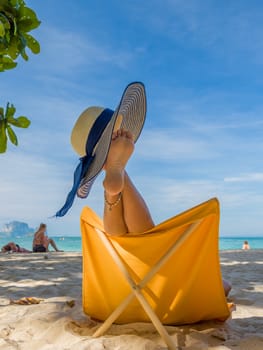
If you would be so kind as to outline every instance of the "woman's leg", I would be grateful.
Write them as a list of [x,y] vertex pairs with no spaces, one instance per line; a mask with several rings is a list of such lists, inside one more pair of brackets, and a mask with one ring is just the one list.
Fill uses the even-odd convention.
[[105,198],[104,215],[104,227],[107,233],[117,235],[122,235],[127,233],[127,229],[123,214],[123,206],[122,193],[124,186],[124,170],[127,162],[134,150],[134,142],[131,134],[122,130],[118,130],[117,132],[113,133],[110,148],[104,168],[105,172],[105,176],[103,184],[105,190],[104,194]]
[[55,251],[59,252],[63,252],[62,251],[61,249],[60,251],[56,245],[55,241],[51,238],[48,239],[48,244],[49,244],[53,247]]
[[122,130],[118,130],[113,136],[110,149],[104,169],[105,169],[105,178],[103,183],[105,191],[104,224],[106,232],[113,235],[121,235],[132,232],[142,232],[155,226],[145,202],[133,184],[125,171],[125,167],[134,149],[134,144],[132,136],[129,132]]
[[123,203],[123,207],[124,211],[123,213],[125,222],[129,232],[134,233],[138,233],[146,231],[154,227],[154,223],[148,208],[143,198],[132,182],[127,173],[125,171],[125,185],[122,193]]
[[[103,218],[104,224],[104,228],[107,233],[113,235],[123,235],[127,233],[128,231],[126,224],[124,220],[123,211],[123,201],[121,196],[119,201],[119,195],[111,196],[113,195],[108,194],[106,190],[105,189],[105,194],[104,213]],[[116,203],[115,205],[111,206],[110,205],[106,203],[106,199],[109,203]]]

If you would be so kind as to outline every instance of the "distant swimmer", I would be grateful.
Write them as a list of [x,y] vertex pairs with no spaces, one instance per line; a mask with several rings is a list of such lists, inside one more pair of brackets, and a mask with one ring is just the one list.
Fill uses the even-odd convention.
[[250,248],[250,246],[247,240],[246,239],[243,243],[242,249],[245,250],[249,250]]

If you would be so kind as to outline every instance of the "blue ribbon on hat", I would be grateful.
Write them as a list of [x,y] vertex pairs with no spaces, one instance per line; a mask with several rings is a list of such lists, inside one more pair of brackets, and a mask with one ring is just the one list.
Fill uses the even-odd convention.
[[94,123],[90,131],[88,138],[86,142],[86,155],[81,158],[79,163],[74,173],[74,177],[73,184],[72,188],[67,197],[64,206],[54,215],[57,217],[61,217],[65,215],[71,207],[74,201],[77,191],[82,180],[87,172],[90,165],[95,157],[93,153],[94,148],[98,142],[102,134],[112,117],[115,112],[107,108],[103,110]]

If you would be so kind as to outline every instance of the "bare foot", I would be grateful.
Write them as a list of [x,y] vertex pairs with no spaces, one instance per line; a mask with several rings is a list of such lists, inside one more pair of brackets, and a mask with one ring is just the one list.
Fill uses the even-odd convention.
[[117,132],[113,133],[110,148],[104,168],[106,172],[105,178],[103,182],[104,187],[107,194],[111,196],[115,196],[121,192],[124,186],[124,170],[127,163],[134,150],[134,143],[132,134],[128,131],[122,130],[124,129],[119,129]]

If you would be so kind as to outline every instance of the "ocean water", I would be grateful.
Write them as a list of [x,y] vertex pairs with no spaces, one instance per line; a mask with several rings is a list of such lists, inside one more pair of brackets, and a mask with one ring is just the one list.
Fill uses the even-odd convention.
[[[219,250],[234,250],[241,249],[245,239],[249,242],[251,249],[263,249],[263,237],[252,237],[246,236],[248,237],[242,236],[244,237],[219,237]],[[52,237],[56,243],[59,249],[66,251],[70,251],[79,252],[81,251],[81,236],[65,236],[63,237]],[[32,237],[24,237],[20,238],[12,239],[15,243],[20,245],[22,247],[26,248],[30,250],[32,249]],[[0,248],[11,240],[9,239],[0,238]],[[52,248],[49,249],[52,250]]]

